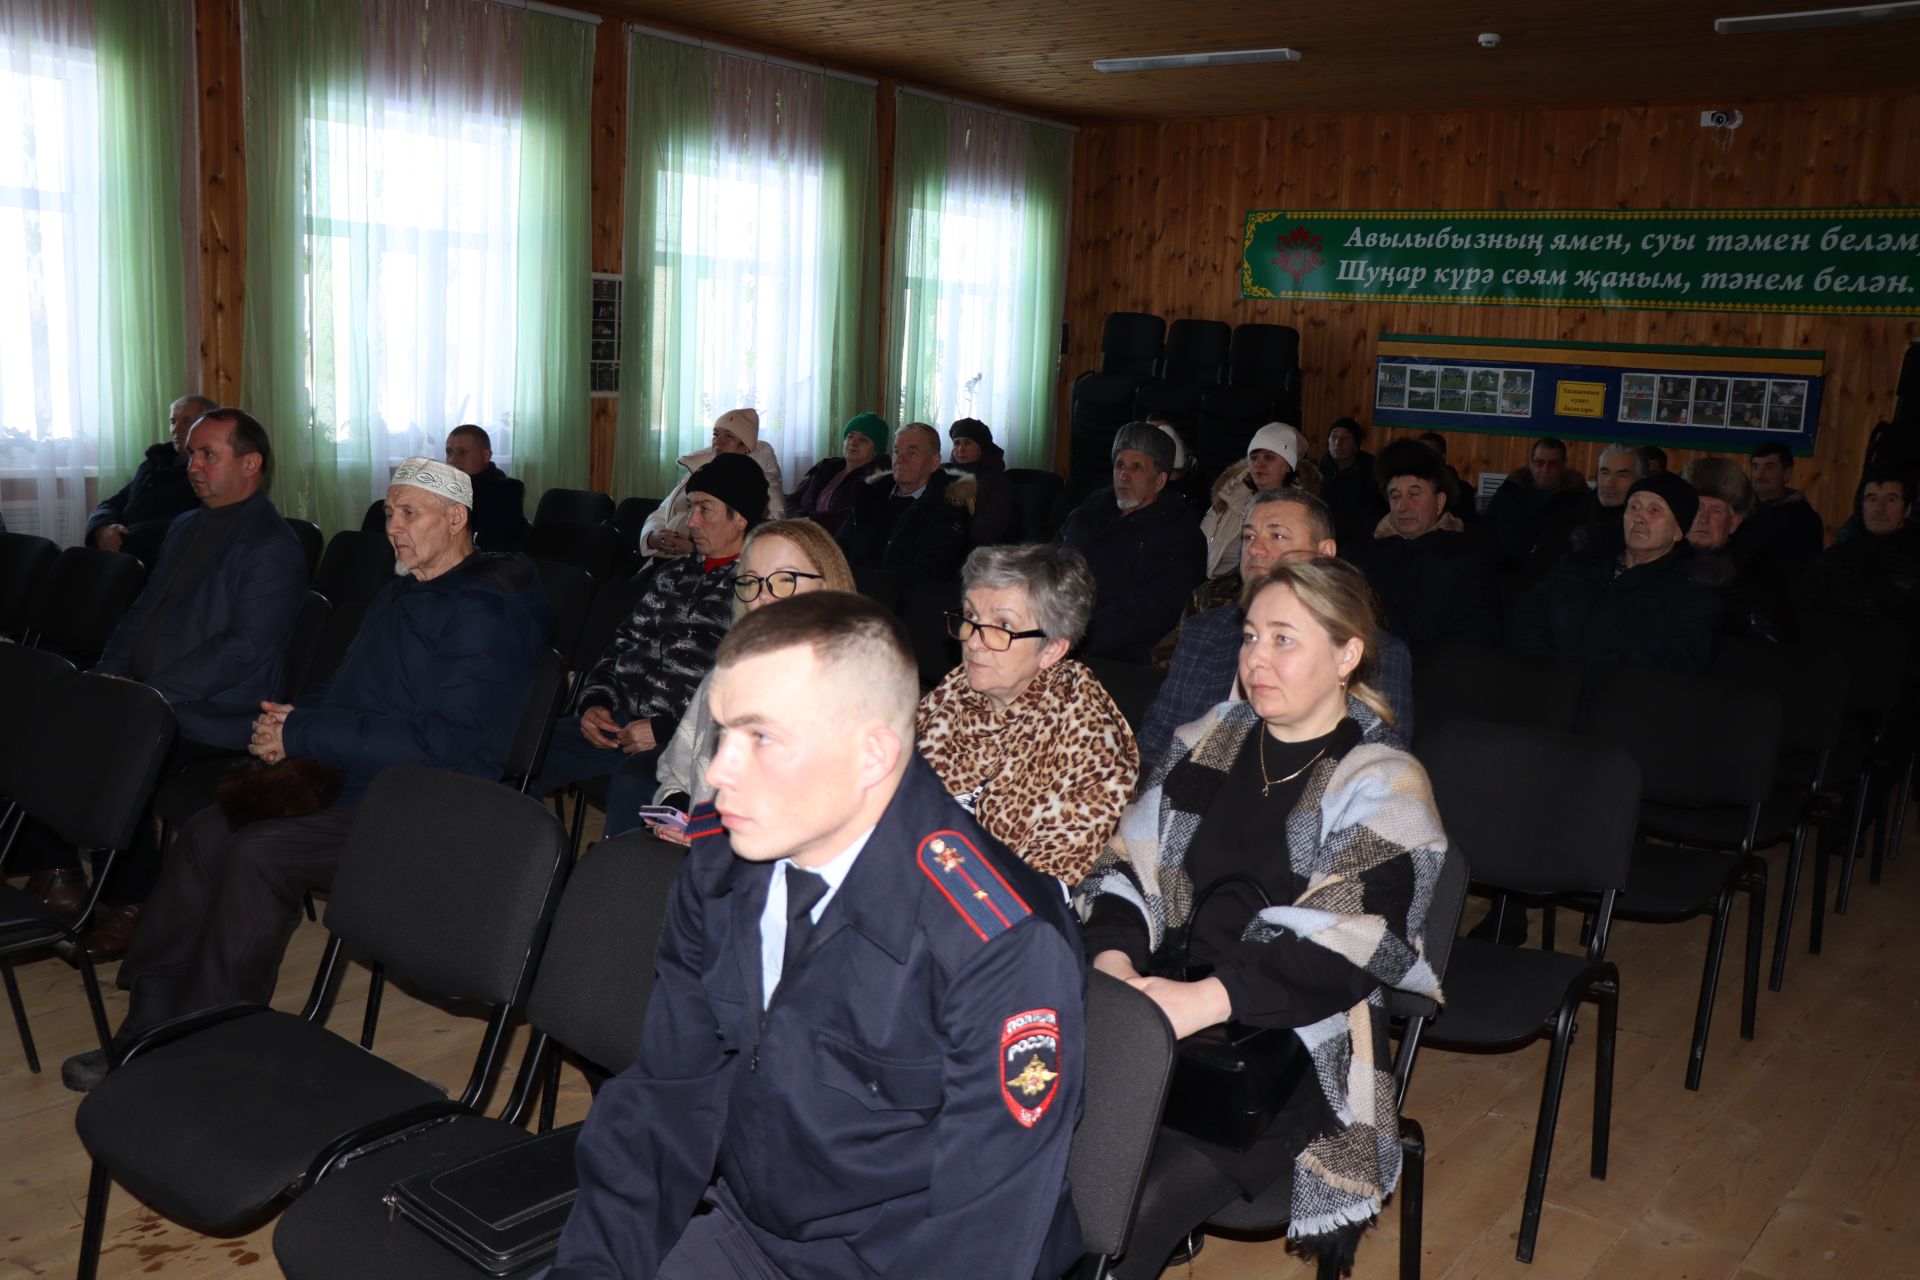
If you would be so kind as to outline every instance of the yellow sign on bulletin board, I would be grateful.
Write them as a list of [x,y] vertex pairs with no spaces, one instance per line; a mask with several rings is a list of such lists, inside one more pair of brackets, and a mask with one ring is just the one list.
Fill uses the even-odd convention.
[[1555,415],[1597,418],[1603,418],[1607,388],[1605,383],[1577,381],[1556,381]]

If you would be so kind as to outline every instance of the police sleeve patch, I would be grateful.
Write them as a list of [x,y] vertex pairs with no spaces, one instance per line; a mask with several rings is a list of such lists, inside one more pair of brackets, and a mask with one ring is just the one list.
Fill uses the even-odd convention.
[[983,942],[993,939],[1033,912],[987,857],[961,834],[949,830],[934,832],[923,839],[917,853],[918,865]]
[[1024,1127],[1032,1129],[1048,1110],[1057,1093],[1062,1054],[1057,1013],[1052,1009],[1033,1009],[1005,1020],[1000,1055],[1001,1091],[1012,1117]]

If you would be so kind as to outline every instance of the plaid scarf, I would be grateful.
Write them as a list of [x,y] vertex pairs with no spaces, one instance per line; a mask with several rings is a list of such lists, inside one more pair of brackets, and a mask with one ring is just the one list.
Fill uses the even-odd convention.
[[[1259,911],[1248,923],[1242,939],[1265,942],[1285,932],[1333,950],[1389,988],[1440,998],[1439,982],[1423,954],[1422,931],[1447,844],[1424,771],[1410,755],[1386,744],[1392,731],[1370,709],[1350,697],[1347,712],[1362,729],[1362,743],[1340,759],[1317,762],[1285,826],[1289,865],[1309,886],[1296,902]],[[1296,1155],[1289,1234],[1307,1253],[1350,1252],[1351,1244],[1398,1182],[1400,1158],[1391,1046],[1379,987],[1364,1002],[1296,1032],[1311,1055],[1320,1090],[1337,1126]],[[1144,914],[1154,950],[1191,915],[1194,888],[1184,866],[1196,831],[1232,765],[1262,723],[1247,703],[1224,703],[1176,733],[1174,745],[1137,801],[1130,806],[1113,841],[1076,896],[1084,918],[1099,894],[1114,894]],[[1411,862],[1412,875],[1376,874],[1401,859]]]

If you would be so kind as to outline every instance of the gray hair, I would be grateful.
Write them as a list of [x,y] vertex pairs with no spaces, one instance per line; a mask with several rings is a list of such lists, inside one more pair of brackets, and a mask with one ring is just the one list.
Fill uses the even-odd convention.
[[1114,438],[1109,459],[1117,461],[1121,452],[1130,450],[1146,453],[1151,459],[1158,473],[1170,473],[1173,469],[1175,455],[1173,441],[1156,426],[1143,421],[1135,421],[1121,427]]
[[213,398],[200,393],[191,393],[182,396],[173,401],[169,407],[170,411],[183,405],[190,406],[197,408],[202,416],[207,412],[219,407],[219,402]]
[[1018,588],[1027,592],[1037,626],[1049,638],[1060,637],[1077,646],[1086,631],[1095,597],[1095,581],[1086,561],[1078,551],[1042,544],[982,546],[970,553],[962,569],[963,592],[979,587],[990,589]]
[[1600,453],[1598,459],[1603,459],[1610,455],[1623,454],[1633,457],[1636,478],[1643,478],[1647,475],[1645,459],[1636,446],[1619,442],[1608,444]]
[[1330,508],[1323,499],[1296,486],[1289,485],[1257,491],[1247,509],[1249,519],[1254,510],[1261,506],[1279,503],[1298,505],[1306,512],[1314,543],[1333,541],[1335,537],[1333,519]]
[[920,422],[912,422],[901,426],[895,434],[895,440],[911,431],[924,432],[931,442],[937,455],[942,445],[942,438],[939,432],[929,424]]

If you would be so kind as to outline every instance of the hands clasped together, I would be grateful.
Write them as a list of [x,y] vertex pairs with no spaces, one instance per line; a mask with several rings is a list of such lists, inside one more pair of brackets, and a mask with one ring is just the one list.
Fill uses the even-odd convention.
[[291,704],[262,701],[262,714],[253,722],[249,753],[267,763],[277,763],[286,757],[283,737],[285,722],[294,709]]

